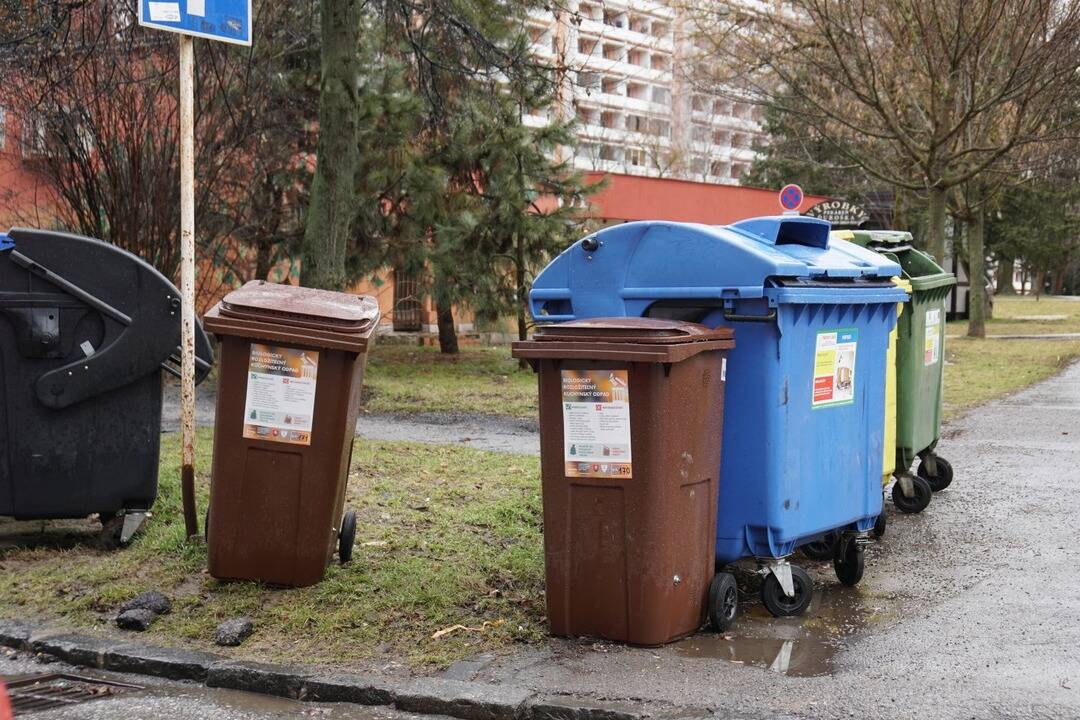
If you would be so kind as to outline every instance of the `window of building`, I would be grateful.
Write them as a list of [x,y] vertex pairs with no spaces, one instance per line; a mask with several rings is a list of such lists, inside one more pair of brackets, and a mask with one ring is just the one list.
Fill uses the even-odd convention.
[[601,125],[605,128],[617,128],[618,114],[613,111],[603,111],[601,114]]
[[671,57],[665,54],[654,53],[651,57],[651,68],[656,70],[667,71],[671,70]]
[[617,161],[618,149],[611,145],[600,145],[599,152],[599,157],[601,160],[612,161]]
[[668,88],[660,86],[654,86],[652,89],[652,102],[663,105],[667,105],[670,106],[671,102],[671,96],[670,91]]
[[670,26],[664,22],[654,21],[651,28],[653,36],[663,39],[667,39],[670,34],[671,30]]
[[648,98],[649,91],[649,87],[647,84],[635,82],[631,82],[627,84],[627,96],[631,98],[644,100]]
[[710,175],[717,177],[724,178],[728,177],[730,170],[728,163],[718,160],[711,162],[710,171]]
[[597,125],[599,116],[598,109],[578,106],[577,111],[577,117],[582,125]]
[[627,62],[636,66],[647,67],[649,66],[649,62],[647,53],[639,49],[632,49],[627,56]]
[[692,97],[691,104],[692,110],[696,112],[701,112],[705,110],[705,99],[700,95],[695,95]]
[[745,171],[746,167],[743,163],[734,163],[731,167],[731,178],[736,180],[740,179]]
[[624,55],[624,50],[621,45],[604,43],[603,48],[603,57],[608,60],[619,61],[623,59]]
[[586,38],[578,38],[578,53],[585,55],[591,55],[595,52],[597,44],[597,40]]
[[655,119],[649,120],[648,129],[649,134],[667,138],[669,138],[671,133],[671,127],[669,122],[665,120]]
[[644,116],[636,115],[627,115],[626,120],[626,129],[633,132],[645,132],[647,127],[647,120]]
[[731,116],[733,108],[731,102],[723,99],[716,99],[713,103],[713,114],[720,116]]
[[604,77],[601,82],[601,91],[606,94],[616,95],[621,94],[620,89],[620,82],[618,78],[610,77]]
[[627,165],[636,166],[645,166],[646,154],[643,148],[630,147],[625,150],[626,162]]
[[649,28],[648,19],[639,15],[631,15],[629,18],[629,30],[643,34],[649,34]]
[[611,27],[622,28],[626,26],[626,20],[625,15],[617,11],[605,10],[603,13],[603,23]]
[[578,9],[578,13],[584,18],[596,20],[602,18],[600,6],[587,2],[581,2]]

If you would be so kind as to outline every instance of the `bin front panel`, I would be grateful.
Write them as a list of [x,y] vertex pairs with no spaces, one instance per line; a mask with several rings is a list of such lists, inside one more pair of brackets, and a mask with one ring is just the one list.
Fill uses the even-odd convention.
[[940,436],[943,386],[946,300],[952,285],[941,286],[926,290],[919,288],[917,282],[913,282],[913,296],[900,319],[898,332],[897,385],[897,461],[907,470],[919,453],[934,446]]
[[248,579],[289,586],[307,586],[322,580],[339,527],[356,420],[365,356],[349,352],[309,347],[286,348],[317,357],[317,371],[311,427],[307,443],[260,439],[246,411],[248,404],[252,346],[265,347],[246,338],[221,335],[220,372],[208,532],[208,562],[211,576],[224,579]]
[[[717,560],[728,563],[743,557],[783,557],[796,547],[834,529],[867,530],[881,511],[886,353],[888,336],[894,321],[895,303],[873,303],[865,305],[780,304],[776,323],[727,323],[736,327],[736,346],[729,356],[729,383],[726,389],[725,420],[718,513]],[[820,398],[815,406],[815,382],[824,376],[816,372],[824,363],[817,361],[819,336],[837,331],[855,331],[854,372],[850,377],[850,398],[832,404]],[[725,324],[721,312],[705,317],[704,324]]]
[[[723,352],[710,350],[669,366],[667,373],[662,363],[582,360],[538,360],[540,403],[541,445],[548,615],[552,633],[561,636],[591,636],[644,645],[660,644],[696,631],[704,622],[708,589],[713,575],[717,480],[723,407]],[[563,426],[563,371],[625,371],[628,377],[632,471],[629,478],[568,476]]]

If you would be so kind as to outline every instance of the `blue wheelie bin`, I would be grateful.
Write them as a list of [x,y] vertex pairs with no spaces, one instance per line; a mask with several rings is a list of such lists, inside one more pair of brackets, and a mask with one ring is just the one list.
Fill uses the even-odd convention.
[[755,557],[763,567],[762,601],[775,616],[800,615],[810,603],[813,586],[806,572],[785,560],[798,547],[836,533],[834,567],[841,582],[854,586],[863,576],[863,545],[882,508],[881,486],[886,364],[889,335],[896,322],[896,304],[907,296],[889,280],[901,272],[898,264],[852,243],[830,238],[828,222],[796,216],[762,217],[726,226],[638,221],[606,228],[570,246],[537,277],[530,295],[531,312],[538,322],[558,322],[609,315],[674,319],[735,328],[737,342],[729,357],[721,462],[716,551],[718,565]]

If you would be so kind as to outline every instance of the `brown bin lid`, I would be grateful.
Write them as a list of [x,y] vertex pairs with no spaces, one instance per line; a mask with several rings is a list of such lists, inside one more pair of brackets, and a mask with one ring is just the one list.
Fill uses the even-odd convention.
[[513,343],[513,356],[529,359],[595,359],[669,363],[681,361],[701,352],[734,348],[733,331],[728,328],[711,329],[703,325],[681,321],[646,318],[611,317],[576,321],[542,326],[532,340]]
[[232,317],[254,318],[315,329],[332,330],[338,332],[353,332],[362,330],[378,320],[380,314],[377,303],[371,297],[256,280],[249,282],[225,296],[221,303],[221,316]]
[[361,352],[365,350],[380,318],[378,303],[371,297],[261,281],[251,281],[231,292],[216,306],[207,313],[204,319],[207,328],[218,335],[236,335],[249,338]]
[[626,343],[670,344],[722,340],[730,340],[734,332],[728,328],[713,329],[701,324],[682,321],[647,318],[621,317],[608,317],[571,321],[566,323],[541,326],[534,337],[536,341]]

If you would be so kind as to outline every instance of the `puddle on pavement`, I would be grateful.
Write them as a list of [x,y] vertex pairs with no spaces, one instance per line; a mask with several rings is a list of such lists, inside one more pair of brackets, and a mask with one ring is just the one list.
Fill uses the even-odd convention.
[[714,658],[766,669],[791,676],[808,677],[832,674],[836,656],[852,642],[858,633],[872,623],[881,621],[890,614],[883,600],[861,595],[857,589],[832,585],[816,589],[814,599],[804,616],[791,618],[775,618],[759,603],[742,608],[734,626],[724,635],[705,633],[693,636],[670,646],[678,656],[694,658]]

